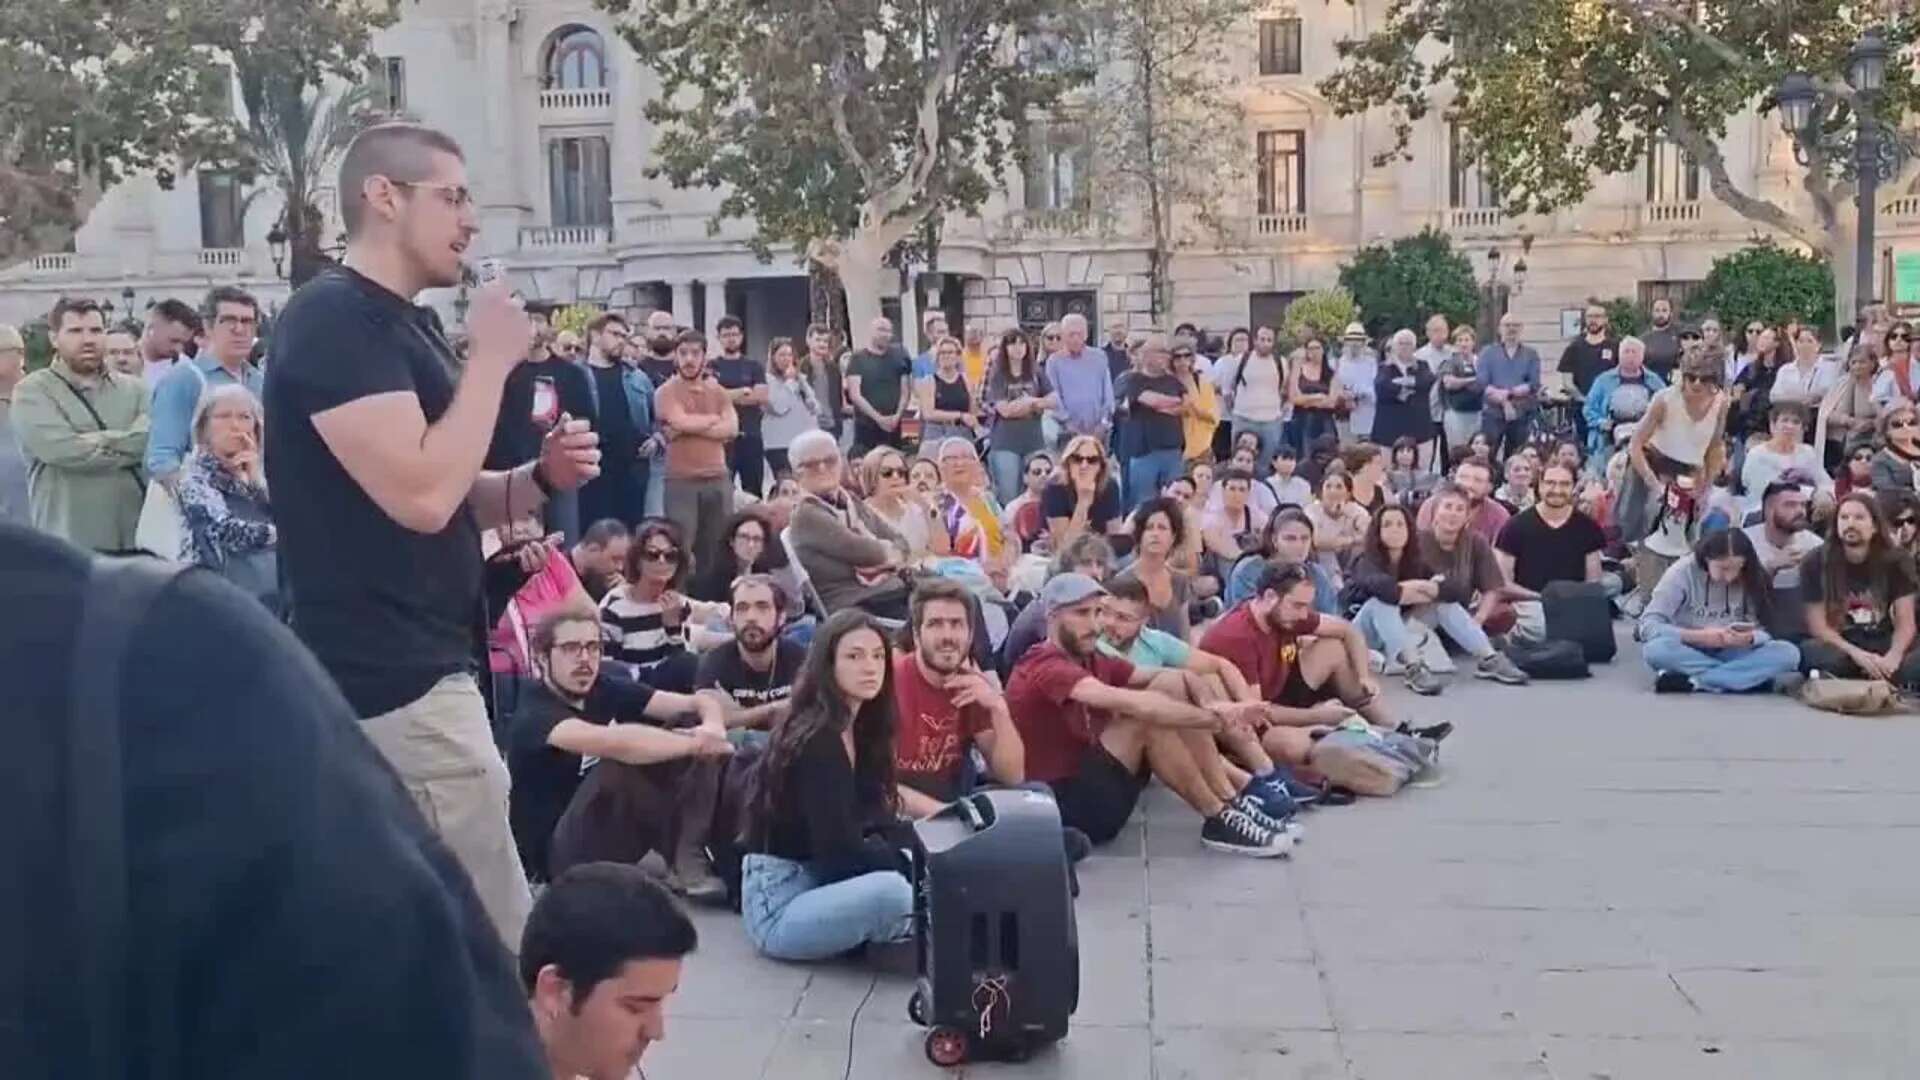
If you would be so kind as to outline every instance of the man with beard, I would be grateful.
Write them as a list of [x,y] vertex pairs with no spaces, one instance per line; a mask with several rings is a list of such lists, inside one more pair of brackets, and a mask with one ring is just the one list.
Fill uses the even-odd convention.
[[808,326],[805,337],[807,353],[801,365],[802,375],[812,381],[817,401],[823,414],[822,427],[837,438],[841,433],[845,411],[844,370],[841,363],[832,353],[834,334],[827,324],[813,323]]
[[145,327],[138,342],[143,364],[141,378],[150,391],[158,386],[159,380],[171,370],[184,350],[201,331],[203,325],[199,315],[191,306],[177,299],[167,298],[147,309]]
[[763,410],[768,401],[765,363],[744,355],[744,325],[737,316],[725,315],[718,320],[716,331],[720,352],[708,362],[709,370],[731,400],[738,417],[738,434],[728,447],[729,468],[743,490],[758,499],[765,493],[765,450],[762,435]]
[[1107,591],[1090,577],[1069,573],[1048,580],[1038,601],[1047,615],[1048,640],[1030,649],[1013,670],[1006,697],[1025,745],[1028,778],[1052,787],[1065,826],[1081,830],[1095,846],[1111,841],[1125,827],[1150,772],[1204,817],[1201,843],[1213,851],[1264,858],[1288,854],[1294,841],[1282,821],[1271,816],[1255,792],[1221,792],[1222,763],[1213,736],[1232,727],[1248,731],[1266,707],[1227,702],[1196,706],[1191,672],[1146,670],[1098,651],[1097,613]]
[[575,571],[590,598],[597,604],[607,592],[623,583],[623,570],[632,540],[631,533],[626,524],[616,519],[602,519],[587,527],[569,553]]
[[728,588],[734,639],[709,651],[701,656],[694,684],[696,689],[724,699],[729,706],[728,727],[766,731],[786,717],[792,690],[807,650],[782,636],[787,598],[785,591],[768,575],[750,574],[735,579]]
[[644,516],[654,421],[655,388],[647,376],[625,358],[629,329],[625,319],[613,312],[599,314],[588,325],[588,351],[583,363],[575,368],[585,375],[585,388],[603,454],[601,473],[580,490],[573,517],[576,536],[579,520],[594,521],[611,518],[633,525]]
[[[1498,502],[1490,498],[1494,485],[1492,465],[1483,457],[1474,456],[1461,460],[1453,469],[1453,483],[1467,498],[1468,529],[1491,544],[1512,517],[1507,509]],[[1433,498],[1429,498],[1421,504],[1416,516],[1416,528],[1422,531],[1431,530],[1435,506]]]
[[592,609],[563,607],[536,623],[529,640],[538,682],[523,693],[508,724],[507,756],[512,778],[510,819],[523,862],[536,878],[556,877],[577,864],[605,860],[634,863],[654,851],[669,863],[668,885],[693,898],[709,900],[724,896],[724,888],[707,866],[702,853],[724,759],[733,753],[725,729],[723,705],[707,697],[659,691],[632,679],[602,672],[600,626]]
[[1611,331],[1608,312],[1602,304],[1588,303],[1584,315],[1584,332],[1565,345],[1557,368],[1569,375],[1578,394],[1590,400],[1595,381],[1603,373],[1615,367],[1618,361],[1618,342]]
[[896,704],[895,765],[902,811],[914,817],[929,815],[973,786],[967,759],[976,747],[986,762],[986,774],[978,780],[1012,786],[1025,782],[1025,748],[1002,692],[972,661],[974,629],[969,593],[957,582],[935,579],[922,582],[914,591],[908,612],[912,647],[895,655],[893,684]]
[[1883,516],[1872,495],[1853,491],[1839,501],[1826,543],[1806,556],[1800,567],[1800,583],[1808,634],[1802,645],[1802,671],[1839,677],[1886,680],[1906,689],[1920,686],[1920,650],[1915,649],[1915,581],[1901,556],[1890,546]]
[[149,440],[149,393],[140,379],[109,372],[104,361],[105,315],[93,300],[61,298],[47,319],[55,356],[50,366],[22,377],[13,392],[12,425],[27,467],[30,521],[36,528],[98,552],[131,552],[145,494],[145,480],[140,468]]
[[708,375],[705,335],[691,329],[680,334],[676,346],[676,376],[657,391],[656,399],[660,428],[669,440],[665,457],[665,514],[680,530],[691,551],[712,552],[720,550],[724,522],[732,514],[734,486],[727,469],[726,446],[739,434],[739,419],[729,393]]
[[1654,395],[1667,387],[1661,376],[1645,369],[1645,346],[1639,339],[1631,336],[1618,343],[1618,364],[1600,373],[1583,392],[1587,397],[1581,415],[1590,458],[1599,469],[1614,451],[1615,431],[1640,420],[1645,414]]
[[654,310],[646,317],[645,342],[646,354],[638,361],[642,370],[656,388],[666,385],[676,373],[675,352],[679,330],[670,311]]
[[[1606,536],[1597,522],[1574,507],[1575,475],[1565,464],[1555,461],[1544,465],[1539,483],[1539,502],[1512,519],[1500,531],[1494,543],[1494,555],[1504,578],[1536,593],[1552,581],[1595,582],[1602,580],[1602,556]],[[1538,600],[1515,601],[1515,635],[1526,641],[1545,638],[1544,610]]]
[[697,947],[697,929],[669,895],[639,866],[597,863],[574,868],[551,883],[534,905],[519,953],[519,969],[528,1005],[553,1077],[616,1080],[643,1075],[638,1067],[649,1047],[666,1036],[665,1003],[678,989],[685,957]]
[[1807,555],[1822,546],[1822,537],[1807,527],[1809,498],[1802,484],[1795,480],[1781,479],[1767,485],[1761,497],[1762,520],[1743,529],[1751,541],[1776,592],[1798,589],[1801,583],[1800,566]]
[[1683,347],[1678,329],[1673,323],[1673,305],[1670,299],[1663,297],[1652,300],[1650,308],[1651,326],[1641,337],[1645,344],[1645,366],[1664,381],[1671,381],[1674,372],[1678,367]]

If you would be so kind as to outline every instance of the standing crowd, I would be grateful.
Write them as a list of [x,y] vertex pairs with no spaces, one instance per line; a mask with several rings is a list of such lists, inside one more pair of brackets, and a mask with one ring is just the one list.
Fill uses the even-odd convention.
[[[1597,306],[1551,375],[1511,314],[1486,346],[1441,316],[1375,341],[1359,323],[1281,350],[1275,329],[1110,331],[1097,345],[1084,318],[994,334],[929,313],[913,356],[881,317],[845,349],[823,325],[748,357],[740,319],[720,317],[713,340],[662,312],[598,315],[580,338],[556,332],[497,283],[476,290],[459,350],[415,293],[459,283],[476,223],[458,146],[427,128],[390,123],[361,134],[341,166],[348,255],[294,295],[261,348],[259,304],[237,288],[152,307],[137,341],[116,343],[97,304],[64,299],[50,312],[53,364],[22,378],[20,336],[0,326],[0,513],[97,552],[143,551],[212,568],[292,625],[462,868],[501,939],[518,952],[544,1036],[566,987],[535,960],[559,931],[529,915],[534,887],[595,864],[659,861],[659,880],[694,901],[738,904],[749,940],[769,957],[814,961],[911,937],[913,904],[906,823],[979,786],[1027,786],[1056,800],[1066,860],[1117,838],[1155,778],[1194,810],[1205,849],[1260,858],[1289,855],[1304,811],[1433,780],[1445,724],[1421,728],[1388,703],[1383,677],[1435,696],[1461,673],[1513,688],[1548,670],[1565,597],[1597,597],[1631,617],[1656,690],[1715,694],[1764,691],[1800,674],[1916,685],[1913,557],[1920,544],[1920,415],[1910,326],[1874,315],[1837,351],[1812,326],[1680,327],[1662,300],[1647,335],[1615,338]],[[618,878],[598,881],[605,903],[647,904]],[[675,964],[692,935],[664,915]]]

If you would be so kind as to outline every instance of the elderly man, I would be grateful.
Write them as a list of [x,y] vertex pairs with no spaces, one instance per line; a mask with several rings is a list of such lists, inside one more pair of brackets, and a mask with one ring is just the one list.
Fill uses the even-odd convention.
[[1584,390],[1586,397],[1583,413],[1588,442],[1589,460],[1595,473],[1602,472],[1614,446],[1614,431],[1641,420],[1654,395],[1667,386],[1662,377],[1644,367],[1645,347],[1639,338],[1630,336],[1614,344],[1609,341],[1609,347],[1617,350],[1617,365],[1600,371]]
[[1482,351],[1477,364],[1484,388],[1484,407],[1482,413],[1482,430],[1490,438],[1495,456],[1503,456],[1524,444],[1538,409],[1541,386],[1541,359],[1536,350],[1521,341],[1523,323],[1517,315],[1509,312],[1500,319],[1498,340],[1487,345]]
[[1371,440],[1384,448],[1403,438],[1409,438],[1422,446],[1434,437],[1431,390],[1435,380],[1435,370],[1427,365],[1416,349],[1416,338],[1411,330],[1401,329],[1392,336],[1388,358],[1380,365],[1376,378],[1376,412],[1371,431]]
[[909,545],[902,536],[843,487],[844,461],[836,441],[824,430],[799,434],[789,449],[790,464],[805,494],[793,510],[786,537],[804,575],[809,580],[829,614],[854,606],[875,615],[905,621],[910,586],[902,571]]
[[1106,352],[1089,345],[1087,321],[1078,313],[1065,316],[1059,324],[1061,340],[1044,362],[1048,382],[1054,387],[1060,404],[1054,415],[1059,423],[1063,440],[1079,435],[1091,435],[1105,443],[1115,408],[1114,382]]
[[50,366],[24,377],[14,389],[12,423],[28,469],[30,518],[34,526],[84,548],[105,552],[132,551],[146,486],[140,466],[149,435],[148,391],[139,380],[108,371],[104,361],[105,317],[93,300],[61,298],[48,317],[55,358]]
[[1120,444],[1122,457],[1127,460],[1125,489],[1129,504],[1136,506],[1156,496],[1165,484],[1182,475],[1185,440],[1182,418],[1188,406],[1184,383],[1170,372],[1171,346],[1163,334],[1148,335],[1140,350],[1140,368],[1123,373],[1113,386],[1114,396],[1123,407],[1126,433]]

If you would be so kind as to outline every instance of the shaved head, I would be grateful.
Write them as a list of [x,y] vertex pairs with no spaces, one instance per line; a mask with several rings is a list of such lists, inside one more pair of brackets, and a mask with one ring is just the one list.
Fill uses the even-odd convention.
[[358,234],[364,215],[366,182],[372,177],[381,176],[400,183],[417,183],[429,178],[433,171],[433,156],[436,152],[450,154],[464,161],[464,154],[457,142],[443,132],[412,122],[388,122],[369,127],[353,139],[343,159],[338,184],[341,217],[349,237]]

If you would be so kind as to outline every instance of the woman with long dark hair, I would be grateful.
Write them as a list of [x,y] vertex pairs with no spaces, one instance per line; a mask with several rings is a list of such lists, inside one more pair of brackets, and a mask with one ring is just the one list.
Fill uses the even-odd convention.
[[1287,372],[1287,399],[1294,411],[1286,429],[1286,437],[1305,457],[1307,448],[1322,436],[1338,434],[1337,421],[1338,394],[1335,387],[1332,366],[1326,355],[1326,345],[1322,339],[1313,336],[1303,344]]
[[778,959],[807,961],[831,958],[866,944],[909,940],[914,896],[900,849],[869,829],[894,823],[899,809],[894,773],[895,722],[891,648],[875,619],[858,610],[844,610],[829,618],[812,643],[794,688],[788,717],[776,724],[748,791],[744,824],[747,854],[743,862],[742,909],[747,937],[762,954]]
[[1770,686],[1773,680],[1798,668],[1800,650],[1790,642],[1772,639],[1766,629],[1772,613],[1771,586],[1749,537],[1739,528],[1711,532],[1695,544],[1692,557],[1678,560],[1663,574],[1639,620],[1644,659],[1656,675],[1655,692],[1742,693]]
[[1046,379],[1030,339],[1021,329],[1013,328],[1003,333],[990,369],[982,399],[993,421],[988,443],[988,462],[997,496],[1003,504],[1010,503],[1022,492],[1021,467],[1028,456],[1046,449],[1042,418],[1047,410],[1057,405],[1057,399]]
[[715,603],[727,603],[730,598],[732,581],[748,574],[763,574],[771,577],[787,598],[786,612],[799,612],[803,606],[803,594],[776,529],[765,511],[756,506],[737,511],[722,528],[720,551],[709,554],[704,568],[696,576],[690,592],[694,599]]

